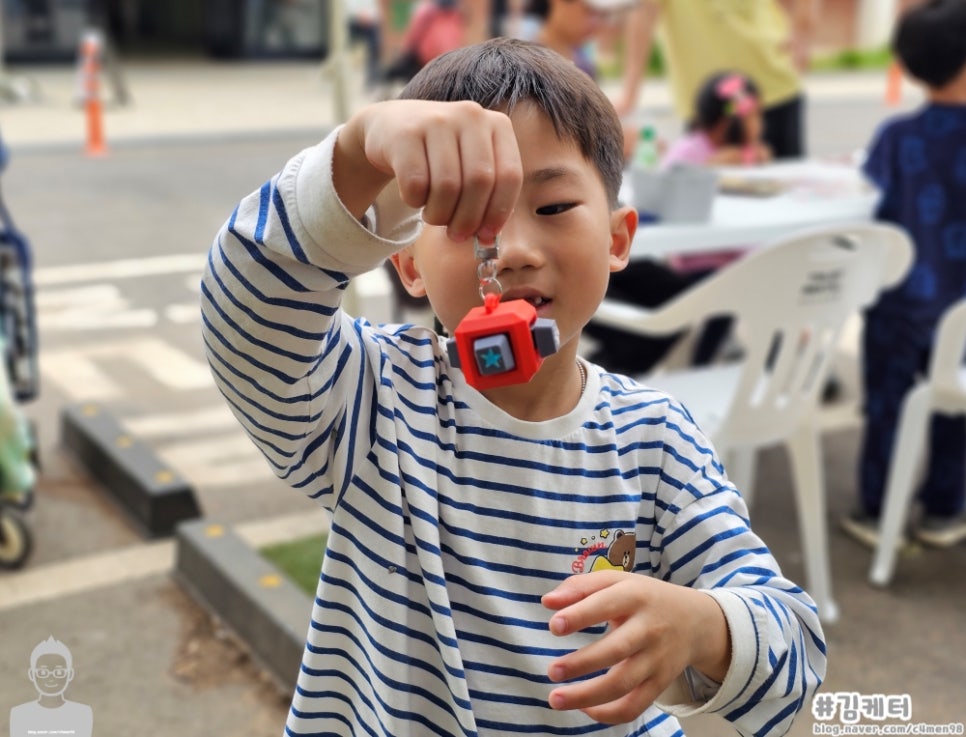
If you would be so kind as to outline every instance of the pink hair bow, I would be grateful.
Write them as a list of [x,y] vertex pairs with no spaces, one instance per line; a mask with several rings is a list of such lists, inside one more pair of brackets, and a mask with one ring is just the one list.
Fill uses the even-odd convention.
[[731,99],[742,94],[744,87],[744,80],[739,74],[732,74],[719,81],[716,87],[716,91],[722,98]]
[[716,91],[720,97],[730,101],[727,111],[728,115],[737,115],[743,117],[752,113],[757,109],[757,103],[754,97],[745,92],[745,79],[740,74],[732,74],[721,80],[716,86]]

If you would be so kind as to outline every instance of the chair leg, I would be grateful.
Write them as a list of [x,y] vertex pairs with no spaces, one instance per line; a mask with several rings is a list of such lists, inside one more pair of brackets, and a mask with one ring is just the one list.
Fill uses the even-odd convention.
[[838,606],[833,598],[829,558],[824,478],[819,443],[818,429],[810,422],[804,422],[789,440],[787,445],[794,482],[794,490],[809,593],[816,603],[820,619],[827,623],[836,622],[839,614]]
[[884,505],[880,521],[879,540],[870,570],[869,579],[872,584],[883,586],[890,582],[893,574],[901,535],[914,496],[916,472],[925,448],[932,405],[930,385],[922,384],[908,393],[902,406],[885,488]]

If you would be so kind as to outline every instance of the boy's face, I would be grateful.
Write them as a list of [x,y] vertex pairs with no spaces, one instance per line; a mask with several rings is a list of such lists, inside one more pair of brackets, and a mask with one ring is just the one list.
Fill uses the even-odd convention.
[[[516,108],[511,118],[519,146],[523,168],[523,186],[514,211],[499,237],[500,255],[497,265],[504,300],[524,298],[536,305],[538,316],[556,320],[562,346],[576,339],[604,297],[610,274],[625,268],[636,225],[636,214],[630,206],[611,211],[600,175],[574,142],[559,140],[549,119],[527,103]],[[393,257],[408,292],[416,296],[427,295],[436,315],[451,334],[469,310],[482,304],[472,241],[458,243],[447,239],[445,227],[426,226],[416,244]]]

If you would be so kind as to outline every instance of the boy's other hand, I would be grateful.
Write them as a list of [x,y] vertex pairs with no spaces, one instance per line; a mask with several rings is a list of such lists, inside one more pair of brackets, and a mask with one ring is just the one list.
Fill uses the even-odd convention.
[[502,112],[488,110],[473,102],[439,102],[420,100],[395,100],[367,106],[348,121],[337,142],[333,165],[333,177],[337,192],[350,212],[360,218],[390,180],[395,178],[402,200],[409,206],[423,209],[422,219],[430,225],[447,226],[449,238],[465,240],[476,234],[486,243],[492,242],[511,214],[522,185],[522,167],[519,149],[510,118]]
[[548,669],[550,680],[560,683],[603,671],[607,672],[584,681],[558,687],[550,693],[550,706],[555,709],[579,709],[598,722],[614,724],[628,722],[636,718],[690,665],[715,681],[722,681],[730,664],[731,649],[726,620],[716,601],[701,591],[665,582],[639,574],[616,571],[601,571],[571,576],[542,598],[544,606],[555,611],[549,622],[550,632],[561,637],[604,623],[609,624],[608,631],[596,641],[555,660]]

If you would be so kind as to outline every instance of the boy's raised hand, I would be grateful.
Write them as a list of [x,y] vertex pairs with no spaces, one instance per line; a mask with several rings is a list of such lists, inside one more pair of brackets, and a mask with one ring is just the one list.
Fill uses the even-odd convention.
[[477,234],[483,242],[492,242],[511,214],[522,185],[522,167],[519,149],[510,118],[504,113],[485,109],[474,102],[439,102],[420,100],[396,100],[370,105],[352,117],[338,136],[333,163],[333,179],[336,190],[349,211],[360,218],[390,180],[395,179],[402,199],[409,206],[423,209],[422,219],[428,224],[446,226],[450,238],[463,241]]
[[717,682],[723,680],[731,660],[730,638],[724,614],[715,600],[702,592],[638,574],[615,571],[601,571],[571,576],[542,598],[544,606],[555,611],[549,622],[550,632],[561,637],[604,622],[609,625],[607,632],[596,641],[555,660],[548,669],[550,680],[560,683],[601,671],[607,671],[591,679],[558,687],[550,693],[550,705],[555,709],[579,709],[595,720],[604,723],[624,723],[636,718],[690,665]]

